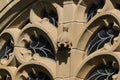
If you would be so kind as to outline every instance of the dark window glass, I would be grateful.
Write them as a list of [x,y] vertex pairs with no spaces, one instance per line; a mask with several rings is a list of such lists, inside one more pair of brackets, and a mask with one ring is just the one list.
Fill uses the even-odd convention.
[[87,80],[113,80],[112,77],[113,75],[118,73],[118,70],[114,68],[113,68],[111,63],[107,64],[109,65],[104,65],[102,64],[98,67],[88,76]]
[[95,15],[97,12],[97,10],[103,8],[104,4],[104,0],[100,0],[100,3],[98,5],[94,4],[91,5],[88,11],[87,16],[87,21],[89,21],[94,15],[95,17]]
[[51,80],[48,75],[42,72],[37,72],[36,74],[30,73],[29,74],[30,78],[29,76],[29,80]]
[[54,51],[51,45],[45,37],[41,36],[37,37],[37,39],[34,35],[32,36],[31,34],[30,38],[31,36],[31,42],[25,46],[27,47],[27,48],[32,51],[32,54],[31,55],[35,54],[39,54],[41,56],[50,58],[54,59],[55,58],[54,53]]
[[45,10],[43,10],[43,17],[45,17],[49,19],[50,23],[51,23],[55,26],[58,27],[58,17],[57,13],[56,13],[53,11],[48,12]]
[[113,43],[113,39],[118,36],[119,32],[116,30],[112,28],[103,27],[103,28],[98,31],[92,39],[89,44],[87,48],[87,55],[88,55],[93,52],[101,48],[107,43],[109,43],[111,46]]
[[11,40],[10,40],[6,42],[2,47],[0,51],[0,59],[7,58],[5,59],[9,59],[9,55],[12,51],[13,53],[13,43],[12,45]]

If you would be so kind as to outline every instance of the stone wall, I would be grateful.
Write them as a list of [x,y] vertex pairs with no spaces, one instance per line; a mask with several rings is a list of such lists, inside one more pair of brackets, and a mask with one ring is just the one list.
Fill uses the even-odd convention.
[[119,45],[120,41],[120,37],[119,33],[120,29],[120,1],[118,0],[1,0],[0,3],[0,80],[120,80],[120,47]]

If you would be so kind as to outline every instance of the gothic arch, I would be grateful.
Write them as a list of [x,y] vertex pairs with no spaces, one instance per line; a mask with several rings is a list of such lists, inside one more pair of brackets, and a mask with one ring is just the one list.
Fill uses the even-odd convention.
[[14,64],[13,61],[15,57],[14,54],[14,48],[16,44],[16,39],[18,34],[14,32],[18,32],[19,34],[19,30],[17,29],[7,29],[3,31],[0,35],[0,47],[1,45],[0,54],[0,59],[1,65],[9,65]]
[[[95,75],[93,74],[99,72],[108,76],[109,78],[104,79],[115,79],[119,80],[120,70],[119,72],[120,66],[119,56],[120,48],[120,15],[119,17],[120,11],[120,0],[28,0],[3,0],[0,4],[0,15],[0,79],[4,77],[9,79],[11,75],[12,80],[18,80],[21,78],[22,80],[43,78],[45,75],[47,80],[61,80],[59,79],[66,80],[95,80],[96,77],[102,80],[99,76],[91,77]],[[12,48],[7,50],[6,51],[6,46]],[[6,73],[2,76],[1,71]],[[10,53],[9,50],[13,50]],[[2,52],[6,52],[3,55]],[[109,73],[112,71],[113,69],[113,73]],[[101,65],[104,67],[102,69]],[[110,76],[107,75],[110,74]]]
[[[16,47],[16,57],[20,63],[28,61],[33,59],[37,56],[39,59],[40,57],[41,56],[53,59],[55,60],[56,58],[57,48],[55,44],[55,41],[53,40],[53,36],[51,36],[51,32],[50,34],[46,29],[43,28],[45,27],[40,27],[36,25],[32,25],[30,24],[28,25],[22,29],[19,36],[18,37],[17,46],[21,46],[21,51],[19,47],[18,50]],[[37,43],[36,41],[37,39]],[[32,53],[34,54],[31,54]]]
[[[88,44],[93,37],[95,33],[98,33],[100,29],[104,26],[104,27],[107,26],[109,27],[112,22],[113,24],[111,25],[113,25],[115,30],[119,32],[119,28],[120,22],[119,24],[118,10],[114,10],[114,12],[110,11],[108,13],[104,13],[99,15],[95,17],[90,21],[86,24],[87,27],[84,31],[82,36],[80,37],[78,45],[78,49],[85,50],[86,50],[86,49],[88,45]],[[117,41],[113,41],[116,43],[113,44],[114,48],[113,47],[109,49],[114,50],[115,50],[115,47],[116,49],[119,44],[119,40]],[[119,34],[118,32],[116,38],[119,39]],[[81,43],[84,43],[81,41],[85,41],[83,42],[86,44],[81,46]],[[86,34],[86,38],[85,36]],[[100,23],[97,23],[98,22]]]
[[119,8],[120,3],[119,0],[108,0],[110,1],[104,0],[97,0],[99,1],[95,0],[89,0],[91,1],[83,0],[79,0],[79,3],[78,1],[76,10],[75,14],[76,12],[76,17],[77,21],[83,22],[87,22],[93,18],[94,16],[98,15],[99,17],[100,13],[104,13],[113,9],[115,9],[120,10],[120,6]]
[[[115,52],[97,52],[91,55],[85,59],[83,61],[80,66],[76,71],[78,71],[75,73],[77,73],[76,75],[78,79],[86,80],[99,79],[116,79],[119,77],[115,75],[119,74],[118,75],[120,74],[120,70],[119,70],[120,68],[119,63],[120,65],[119,60],[119,56],[118,58],[119,53]],[[107,69],[107,68],[112,69],[115,69],[115,73],[108,76],[107,75],[109,72]],[[101,68],[100,67],[100,66],[106,66]],[[105,67],[108,65],[109,65],[109,67]],[[100,72],[99,74],[99,70],[101,70]],[[97,72],[94,71],[97,70]],[[84,73],[84,74],[82,73],[83,71]],[[106,70],[105,72],[103,71]],[[90,74],[93,73],[95,74]],[[111,68],[110,67],[111,64]],[[114,71],[114,70],[111,70],[113,71]],[[108,71],[108,73],[106,72]],[[112,73],[111,71],[110,73]],[[104,75],[105,73],[106,75]],[[117,77],[114,77],[115,76]]]

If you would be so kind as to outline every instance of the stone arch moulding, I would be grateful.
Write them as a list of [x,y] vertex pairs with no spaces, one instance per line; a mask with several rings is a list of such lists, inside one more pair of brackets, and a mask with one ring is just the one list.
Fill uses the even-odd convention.
[[[101,37],[100,32],[103,28],[103,30],[106,29],[104,30],[106,31],[102,31],[109,34],[109,30],[110,31],[110,35],[109,36],[111,35],[111,39],[112,43],[111,44],[113,45],[108,44],[109,42],[110,41],[105,41],[103,45],[102,43],[102,46],[97,49],[96,48],[93,52],[100,49],[104,50],[108,50],[112,51],[117,49],[118,50],[119,50],[120,36],[119,34],[120,30],[119,25],[120,27],[119,17],[120,19],[119,15],[119,11],[115,9],[106,13],[104,13],[100,15],[93,18],[93,20],[89,21],[86,25],[87,27],[83,34],[80,38],[78,44],[78,49],[82,50],[86,52],[86,51],[88,47],[91,43],[90,42],[97,36],[94,36],[99,34],[99,37]],[[106,36],[102,36],[103,38]],[[84,43],[84,44],[81,43],[85,42]],[[111,32],[112,30],[112,34]],[[114,34],[115,32],[115,36]]]
[[23,65],[19,66],[15,73],[15,80],[19,80],[20,79],[24,80],[31,79],[29,80],[34,79],[41,79],[45,78],[45,80],[54,80],[55,76],[55,69],[54,68],[56,67],[52,68],[54,67],[50,68],[51,67],[42,63],[36,62],[28,62],[30,63],[21,64]]
[[[1,17],[0,21],[1,19],[0,24],[1,28],[0,26],[0,32],[1,32],[5,29],[9,27],[20,27],[26,23],[26,18],[28,18],[29,13],[27,13],[27,15],[24,17],[23,16],[23,14],[25,15],[26,13],[25,14],[23,13],[26,12],[28,12],[28,9],[30,9],[32,5],[32,4],[36,2],[35,0],[30,0],[29,2],[25,0],[19,0],[21,1],[17,0],[13,0],[12,4],[11,2],[11,7],[8,6],[8,8],[7,6],[5,10],[1,12],[1,16],[0,17]],[[20,20],[22,18],[24,18],[24,21],[23,19],[21,20]],[[2,1],[1,4],[3,4]],[[19,18],[19,20],[17,19]]]
[[40,27],[36,25],[34,25],[30,24],[26,26],[22,29],[17,42],[18,44],[16,45],[21,47],[17,49],[16,47],[16,51],[17,51],[15,55],[16,55],[17,60],[21,63],[32,60],[36,59],[37,61],[37,57],[39,60],[40,56],[43,56],[45,59],[45,57],[55,60],[53,59],[57,59],[55,57],[57,50],[57,49],[54,39],[53,41],[53,36],[51,36],[51,34],[45,29],[43,28],[45,27]]
[[0,35],[0,64],[3,65],[15,65],[13,59],[14,61],[15,56],[14,55],[14,48],[16,43],[17,37],[18,33],[19,35],[20,30],[16,29],[7,29],[3,31]]
[[49,22],[54,26],[52,27],[58,27],[60,22],[61,22],[62,18],[61,20],[62,16],[62,7],[56,3],[55,4],[52,0],[52,2],[42,0],[40,1],[39,1],[33,5],[33,6],[30,12],[30,21],[33,23],[37,23],[38,24],[45,20]]
[[[109,79],[116,80],[120,80],[118,79],[119,77],[120,72],[119,68],[120,70],[120,66],[119,55],[118,57],[119,53],[120,52],[98,52],[94,54],[92,54],[85,59],[83,61],[80,65],[78,69],[76,71],[76,76],[78,79],[85,80],[92,80],[96,79],[100,80]],[[84,75],[83,73],[84,71]]]

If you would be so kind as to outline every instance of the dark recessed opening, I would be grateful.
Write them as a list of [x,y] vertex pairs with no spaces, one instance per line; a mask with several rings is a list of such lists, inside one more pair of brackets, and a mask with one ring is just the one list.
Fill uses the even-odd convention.
[[58,17],[57,12],[53,11],[55,10],[51,10],[48,12],[45,8],[42,12],[43,14],[43,18],[48,18],[50,23],[51,23],[56,27],[58,27]]
[[9,59],[9,54],[13,52],[14,46],[11,42],[11,40],[7,40],[6,42],[2,47],[0,51],[0,59],[7,58],[5,59]]
[[53,48],[47,39],[48,38],[43,37],[45,36],[39,35],[37,37],[34,35],[30,35],[31,41],[27,44],[25,45],[27,49],[31,50],[32,52],[32,54],[30,55],[38,54],[43,57],[47,57],[50,58],[55,59],[54,49]]
[[109,43],[111,46],[114,42],[113,43],[113,39],[119,35],[119,31],[114,29],[111,27],[107,28],[109,27],[102,27],[99,31],[95,33],[94,37],[92,39],[89,43],[88,47],[87,48],[87,55],[88,55],[97,50],[101,48],[107,43]]
[[87,6],[90,8],[88,8],[87,17],[87,21],[88,21],[94,16],[97,14],[97,10],[100,9],[102,9],[105,3],[104,0],[100,0],[98,4],[91,4],[91,6]]
[[36,74],[32,73],[29,73],[29,77],[30,75],[29,79],[32,80],[51,80],[49,76],[46,74],[42,72],[37,72]]
[[106,65],[102,64],[97,67],[88,75],[87,80],[113,80],[112,76],[118,73],[118,69],[117,69],[112,66],[112,62],[110,62]]

